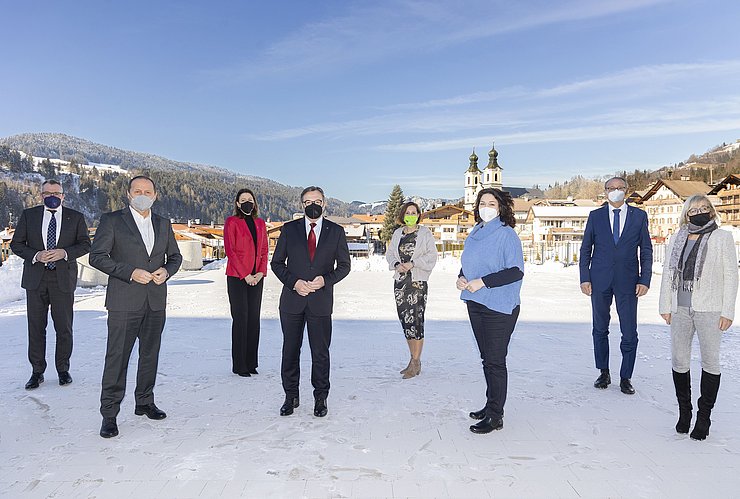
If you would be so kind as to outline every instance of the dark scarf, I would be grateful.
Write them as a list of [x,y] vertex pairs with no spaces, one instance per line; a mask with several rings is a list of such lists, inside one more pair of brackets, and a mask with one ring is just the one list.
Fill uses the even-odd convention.
[[[708,241],[712,232],[718,228],[715,219],[702,226],[697,226],[689,222],[688,224],[681,227],[675,237],[675,241],[670,259],[669,268],[672,279],[672,289],[677,290],[680,282],[684,291],[692,292],[695,284],[701,276],[704,263],[706,259]],[[684,263],[684,255],[689,234],[700,234],[695,242]]]

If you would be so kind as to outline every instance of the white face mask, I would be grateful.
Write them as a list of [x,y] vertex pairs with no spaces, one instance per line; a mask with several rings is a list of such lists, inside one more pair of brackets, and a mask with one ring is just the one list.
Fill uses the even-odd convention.
[[479,209],[479,214],[481,219],[485,222],[489,222],[500,215],[497,209],[492,207],[484,207]]
[[130,205],[135,209],[140,212],[146,211],[150,209],[154,203],[154,199],[149,197],[145,195],[139,195],[134,197],[130,201]]
[[613,190],[615,191],[610,191],[607,195],[609,200],[613,203],[618,203],[624,200],[625,196],[625,191],[619,190]]

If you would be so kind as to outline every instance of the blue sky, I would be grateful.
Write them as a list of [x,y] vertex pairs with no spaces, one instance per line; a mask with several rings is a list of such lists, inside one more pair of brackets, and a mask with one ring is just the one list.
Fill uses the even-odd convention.
[[350,1],[130,1],[22,2],[2,0],[0,95],[0,137],[25,132],[61,132],[120,148],[158,154],[173,159],[211,164],[293,185],[320,184],[331,195],[348,201],[385,199],[396,182],[407,195],[454,198],[462,196],[463,175],[473,146],[485,166],[492,139],[496,141],[506,186],[545,185],[580,174],[594,178],[624,169],[654,169],[740,137],[740,2],[686,0]]

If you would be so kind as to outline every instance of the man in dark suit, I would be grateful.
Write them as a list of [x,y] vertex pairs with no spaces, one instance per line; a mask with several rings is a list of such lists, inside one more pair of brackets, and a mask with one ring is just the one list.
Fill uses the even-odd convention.
[[139,358],[135,396],[135,414],[158,420],[167,417],[154,403],[154,391],[162,332],[164,328],[167,291],[166,282],[180,267],[182,260],[169,220],[153,213],[151,207],[157,196],[155,183],[149,178],[142,175],[131,179],[128,192],[129,206],[121,210],[103,215],[95,235],[90,255],[90,265],[109,275],[105,304],[108,311],[108,340],[102,382],[100,411],[103,417],[100,435],[106,439],[118,435],[116,418],[125,392],[128,363],[135,341],[139,339]]
[[323,213],[326,203],[323,189],[311,185],[302,191],[301,198],[305,217],[284,224],[271,261],[271,269],[284,285],[279,306],[283,340],[281,375],[286,398],[280,410],[280,416],[290,415],[299,405],[300,353],[305,327],[307,327],[312,360],[311,382],[314,388],[314,416],[323,417],[327,414],[326,400],[329,392],[330,357],[329,352],[332,330],[333,286],[349,274],[351,265],[344,228],[324,218]]
[[73,341],[73,308],[78,270],[76,259],[88,253],[90,249],[90,241],[84,217],[80,212],[62,206],[64,198],[62,185],[58,181],[49,179],[42,184],[43,205],[23,210],[10,245],[13,252],[24,260],[24,266],[21,285],[27,291],[28,355],[32,368],[32,374],[25,386],[28,390],[38,388],[43,381],[46,367],[46,329],[50,307],[56,335],[56,345],[55,362],[60,386],[73,382],[69,372]]
[[609,344],[608,340],[611,302],[615,298],[621,333],[620,349],[622,354],[622,362],[620,372],[620,390],[626,394],[635,394],[631,379],[635,363],[638,340],[637,331],[637,310],[638,298],[647,294],[652,274],[652,246],[648,229],[648,219],[644,211],[626,204],[624,200],[628,185],[624,178],[614,177],[606,182],[605,187],[608,203],[590,213],[588,219],[580,252],[580,279],[582,292],[591,297],[593,324],[592,330],[596,368],[600,369],[600,374],[594,384],[595,388],[606,389],[611,382],[609,367]]

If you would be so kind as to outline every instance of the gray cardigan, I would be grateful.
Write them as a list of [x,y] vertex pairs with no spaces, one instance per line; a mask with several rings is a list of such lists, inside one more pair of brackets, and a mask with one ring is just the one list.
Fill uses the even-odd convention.
[[[437,251],[434,236],[430,229],[420,225],[418,229],[415,248],[412,257],[413,267],[411,271],[413,281],[427,281],[437,261]],[[398,249],[401,238],[403,234],[403,227],[399,227],[393,234],[391,240],[386,249],[386,260],[388,261],[390,270],[395,270],[396,263],[400,262],[400,257]],[[399,274],[396,270],[394,277],[398,278]]]
[[[692,309],[701,312],[719,312],[721,316],[731,320],[734,319],[736,297],[738,289],[738,271],[735,245],[732,234],[725,230],[717,229],[710,237],[707,243],[707,254],[702,273],[692,293]],[[671,288],[671,278],[668,263],[673,247],[674,237],[666,247],[664,267],[659,298],[659,314],[675,313],[677,309],[677,291]]]

